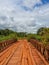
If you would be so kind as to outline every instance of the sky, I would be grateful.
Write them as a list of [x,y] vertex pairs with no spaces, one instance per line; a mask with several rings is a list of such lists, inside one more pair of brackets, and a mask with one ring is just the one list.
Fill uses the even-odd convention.
[[49,0],[0,0],[0,29],[3,29],[8,28],[18,32],[25,32],[32,33],[36,33],[39,28],[44,27],[49,27]]

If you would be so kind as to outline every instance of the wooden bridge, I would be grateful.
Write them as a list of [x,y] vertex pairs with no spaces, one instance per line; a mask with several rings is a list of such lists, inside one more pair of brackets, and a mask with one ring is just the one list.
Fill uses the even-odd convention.
[[18,40],[20,41],[16,42],[10,46],[2,52],[0,54],[0,65],[49,65],[49,64],[40,53],[34,46],[30,44],[31,43],[26,40]]

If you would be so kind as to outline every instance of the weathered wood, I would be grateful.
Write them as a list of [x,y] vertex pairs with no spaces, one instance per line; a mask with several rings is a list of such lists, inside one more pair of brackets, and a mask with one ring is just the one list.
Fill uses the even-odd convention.
[[12,40],[8,40],[0,42],[0,53],[2,51],[15,42],[16,42],[16,39],[10,39]]
[[30,39],[30,41],[34,46],[45,58],[49,63],[49,45],[45,46],[40,42],[36,40],[32,39]]

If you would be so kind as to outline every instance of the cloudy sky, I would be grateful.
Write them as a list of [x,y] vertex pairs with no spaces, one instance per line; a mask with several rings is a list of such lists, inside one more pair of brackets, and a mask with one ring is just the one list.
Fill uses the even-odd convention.
[[24,31],[22,32],[30,32],[28,33],[32,32],[30,33],[35,33],[39,28],[44,26],[45,27],[49,27],[49,0],[0,0],[0,29],[7,28],[9,28],[16,31],[20,32]]

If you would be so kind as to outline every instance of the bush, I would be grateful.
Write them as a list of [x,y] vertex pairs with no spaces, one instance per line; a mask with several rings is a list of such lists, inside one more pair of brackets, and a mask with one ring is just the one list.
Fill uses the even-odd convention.
[[30,39],[35,39],[41,41],[42,37],[36,34],[28,34],[27,37],[28,42]]

